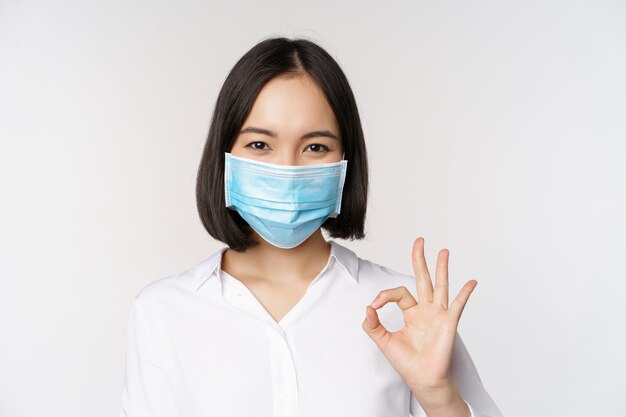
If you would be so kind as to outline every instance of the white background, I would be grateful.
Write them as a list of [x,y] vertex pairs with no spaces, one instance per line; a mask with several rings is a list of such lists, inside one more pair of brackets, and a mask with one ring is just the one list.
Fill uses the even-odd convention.
[[127,314],[132,297],[149,282],[190,267],[223,245],[204,232],[195,207],[195,176],[216,96],[230,68],[252,45],[269,36],[307,37],[328,50],[342,66],[356,95],[369,151],[371,189],[365,241],[341,242],[364,258],[410,274],[412,240],[423,235],[431,271],[439,248],[450,249],[451,300],[469,278],[479,281],[458,326],[486,387],[506,417],[547,416],[624,416],[626,379],[625,282],[626,190],[626,3],[622,1],[401,1],[230,2],[186,1],[0,1],[0,280],[0,415],[10,417],[104,417],[118,414],[123,374]]

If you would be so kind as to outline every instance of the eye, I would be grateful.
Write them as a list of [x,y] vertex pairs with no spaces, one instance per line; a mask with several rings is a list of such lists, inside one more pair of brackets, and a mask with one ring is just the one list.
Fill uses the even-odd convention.
[[261,147],[261,148],[253,146],[250,145],[261,144],[263,145],[261,146],[265,146],[266,144],[265,142],[259,141],[254,141],[256,142],[252,142],[247,145],[246,146],[246,147],[250,147],[254,150],[258,150],[260,151],[265,150],[265,149]]
[[329,150],[330,149],[326,146],[321,144],[312,144],[308,146],[311,147],[318,147],[318,150],[320,146],[321,147],[324,149],[320,151],[321,150],[313,151],[316,153],[324,152],[328,152]]

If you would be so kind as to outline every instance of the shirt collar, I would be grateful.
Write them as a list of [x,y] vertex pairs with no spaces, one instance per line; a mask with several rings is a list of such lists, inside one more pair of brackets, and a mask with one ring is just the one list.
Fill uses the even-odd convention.
[[[343,268],[345,273],[341,274],[358,284],[358,269],[359,265],[357,255],[350,249],[332,240],[328,240],[331,246],[330,258],[334,257]],[[201,286],[209,279],[218,274],[214,273],[220,268],[223,252],[229,247],[222,247],[213,253],[207,258],[196,265],[192,280],[194,289],[198,291]]]

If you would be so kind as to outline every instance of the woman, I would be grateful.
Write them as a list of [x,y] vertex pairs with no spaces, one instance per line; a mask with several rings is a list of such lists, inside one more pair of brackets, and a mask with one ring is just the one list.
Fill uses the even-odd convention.
[[[323,239],[322,227],[334,238],[362,239],[367,202],[368,172],[365,144],[356,104],[347,80],[336,61],[319,46],[305,39],[274,38],[262,41],[245,54],[229,73],[218,97],[198,173],[196,193],[200,219],[211,236],[228,244],[191,268],[148,284],[135,297],[129,318],[126,370],[120,415],[130,417],[165,416],[369,417],[396,416],[496,417],[502,415],[484,387],[456,328],[463,309],[477,281],[469,281],[448,306],[447,249],[439,252],[434,289],[425,263],[422,238],[415,239],[412,256],[416,278],[361,258],[340,243]],[[391,301],[401,308],[383,309]]]

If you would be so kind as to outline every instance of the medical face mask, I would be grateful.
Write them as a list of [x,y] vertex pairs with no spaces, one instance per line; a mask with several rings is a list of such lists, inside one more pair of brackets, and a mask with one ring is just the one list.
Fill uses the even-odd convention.
[[275,246],[282,248],[292,248],[301,244],[328,218],[337,216],[340,212],[343,188],[347,169],[347,159],[338,162],[297,166],[278,165],[235,156],[225,152],[225,193],[226,207],[239,213],[244,220],[265,240]]

